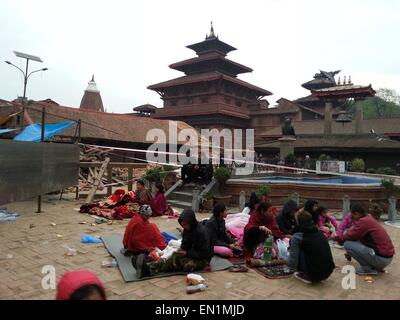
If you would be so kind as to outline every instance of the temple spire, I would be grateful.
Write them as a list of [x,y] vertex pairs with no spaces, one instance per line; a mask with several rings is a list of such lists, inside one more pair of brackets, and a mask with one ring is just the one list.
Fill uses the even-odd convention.
[[94,74],[93,73],[91,81],[94,82],[95,82],[94,78]]
[[211,20],[211,26],[209,35],[206,36],[206,39],[217,38],[215,35],[213,26],[213,22]]

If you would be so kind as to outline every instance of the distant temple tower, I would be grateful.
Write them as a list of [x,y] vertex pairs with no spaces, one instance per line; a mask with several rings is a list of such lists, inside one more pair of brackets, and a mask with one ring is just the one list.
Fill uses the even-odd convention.
[[198,129],[203,128],[248,128],[251,108],[262,103],[261,98],[272,94],[269,91],[253,85],[237,78],[238,74],[252,72],[251,68],[227,59],[226,54],[237,49],[221,41],[215,33],[212,24],[209,32],[204,41],[187,46],[196,52],[197,57],[175,63],[168,67],[185,73],[181,77],[147,87],[158,93],[164,103],[163,107],[155,110],[154,118],[184,121]]
[[104,112],[104,109],[101,96],[94,79],[94,75],[93,74],[91,81],[88,82],[88,85],[85,91],[80,104],[80,108],[85,109],[93,110],[97,111]]

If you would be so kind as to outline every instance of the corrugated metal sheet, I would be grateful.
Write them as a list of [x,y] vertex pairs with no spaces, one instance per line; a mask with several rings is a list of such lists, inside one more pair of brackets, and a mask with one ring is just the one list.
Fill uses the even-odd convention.
[[2,140],[0,142],[0,204],[27,199],[50,192],[62,190],[67,187],[76,185],[78,184],[79,162],[79,146],[70,144],[38,143]]

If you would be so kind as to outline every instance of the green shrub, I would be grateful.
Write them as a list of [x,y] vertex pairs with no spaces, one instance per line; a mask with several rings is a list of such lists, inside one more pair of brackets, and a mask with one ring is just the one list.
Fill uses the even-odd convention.
[[214,178],[217,179],[220,184],[224,184],[225,182],[231,178],[231,174],[227,167],[220,167],[216,169],[214,173]]
[[369,168],[369,170],[368,168],[366,172],[370,174],[376,174],[377,172],[377,170],[373,168]]
[[168,165],[163,165],[162,170],[162,171],[167,172],[173,171],[175,168],[174,166]]
[[395,195],[400,194],[400,187],[395,185],[393,179],[388,180],[384,179],[386,180],[382,180],[381,185],[385,190],[386,193],[390,195]]
[[263,195],[268,195],[272,192],[272,188],[271,187],[267,185],[262,185],[264,186],[259,186],[256,190],[256,192],[255,190],[257,196],[260,197]]
[[152,182],[160,182],[163,178],[166,175],[161,172],[162,170],[161,166],[156,168],[153,168],[146,171],[145,178],[147,181]]
[[291,153],[287,155],[285,159],[285,163],[290,164],[294,164],[296,162],[296,158],[294,154],[292,153]]
[[377,172],[378,174],[389,175],[396,175],[396,170],[393,169],[389,167],[381,167],[379,168],[378,168]]
[[364,160],[359,158],[354,158],[352,162],[352,171],[357,172],[364,172],[365,170],[365,164]]
[[333,159],[328,155],[324,154],[321,154],[318,160],[321,161],[329,161]]
[[203,193],[203,199],[208,200],[212,200],[214,195],[210,190],[208,193],[207,191],[204,195]]

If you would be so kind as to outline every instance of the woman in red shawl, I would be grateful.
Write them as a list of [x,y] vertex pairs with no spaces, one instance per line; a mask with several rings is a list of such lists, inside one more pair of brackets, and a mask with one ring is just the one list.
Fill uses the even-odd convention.
[[106,293],[103,285],[96,275],[89,271],[85,270],[77,270],[73,271],[64,273],[59,282],[57,288],[56,300],[106,300]]
[[142,205],[139,210],[139,215],[135,215],[130,221],[126,228],[123,240],[124,249],[121,251],[126,255],[133,254],[146,253],[152,250],[157,247],[161,250],[165,249],[166,245],[164,237],[161,234],[159,229],[154,223],[150,223],[149,220],[152,214],[152,211],[149,205]]
[[245,227],[244,232],[244,236],[243,240],[245,248],[251,253],[254,253],[255,249],[260,243],[264,242],[267,236],[272,234],[275,239],[282,239],[287,236],[282,232],[280,230],[277,224],[275,215],[273,214],[274,209],[269,202],[261,202],[258,206],[250,216],[249,222]]
[[153,216],[161,216],[165,214],[173,215],[173,211],[171,207],[168,205],[167,200],[164,194],[164,187],[161,183],[156,185],[157,192],[154,198],[150,201],[151,208],[153,212]]

